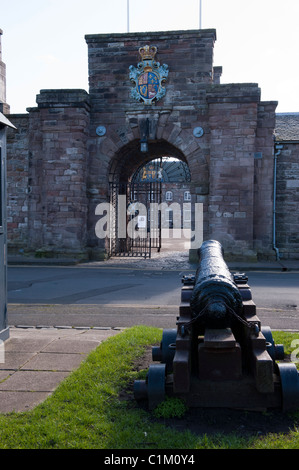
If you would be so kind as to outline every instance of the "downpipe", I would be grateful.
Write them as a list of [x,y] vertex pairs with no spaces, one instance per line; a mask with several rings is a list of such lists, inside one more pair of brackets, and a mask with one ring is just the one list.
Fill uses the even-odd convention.
[[276,245],[276,204],[277,182],[277,158],[281,153],[282,147],[283,149],[283,144],[277,143],[275,143],[274,162],[273,186],[273,227],[272,242],[273,250],[275,251],[276,255],[276,260],[278,261],[280,260],[280,256],[278,247]]

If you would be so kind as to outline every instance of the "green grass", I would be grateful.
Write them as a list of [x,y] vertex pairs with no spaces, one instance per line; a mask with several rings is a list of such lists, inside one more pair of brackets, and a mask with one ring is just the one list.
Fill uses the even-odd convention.
[[[272,334],[275,344],[283,344],[284,346],[284,350],[285,354],[290,354],[292,353],[294,349],[292,346],[292,342],[295,341],[299,342],[299,333],[293,333],[281,331],[272,331]],[[299,344],[296,345],[295,348],[299,348]],[[299,362],[299,354],[297,354],[297,358]]]
[[[91,353],[81,366],[62,382],[51,397],[32,410],[24,413],[13,413],[0,416],[0,449],[92,449],[157,449],[248,448],[299,448],[299,433],[296,427],[283,435],[272,434],[247,438],[241,437],[236,433],[225,435],[218,434],[211,436],[203,435],[197,436],[188,431],[180,432],[165,426],[153,418],[153,414],[141,409],[133,401],[120,400],[119,395],[134,380],[141,375],[132,369],[135,358],[142,355],[146,346],[156,343],[161,339],[161,330],[149,327],[133,327],[107,340]],[[275,332],[273,334],[276,343],[283,343],[291,352],[291,341],[299,336],[285,333]],[[299,417],[294,414],[294,424]]]

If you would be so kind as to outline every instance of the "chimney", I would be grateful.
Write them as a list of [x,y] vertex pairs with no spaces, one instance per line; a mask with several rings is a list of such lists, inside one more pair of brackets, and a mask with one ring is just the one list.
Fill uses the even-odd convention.
[[0,111],[4,114],[9,114],[10,110],[9,107],[6,102],[6,66],[2,60],[2,50],[1,37],[3,33],[2,29],[0,29]]
[[222,73],[222,67],[220,66],[214,66],[213,69],[213,83],[216,84],[220,84],[220,80]]
[[3,33],[3,31],[4,30],[0,29],[0,61],[2,61],[2,48],[1,41],[1,37]]

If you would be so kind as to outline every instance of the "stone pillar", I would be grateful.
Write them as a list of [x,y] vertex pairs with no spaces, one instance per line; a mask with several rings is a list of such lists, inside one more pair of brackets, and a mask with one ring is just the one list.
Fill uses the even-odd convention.
[[235,84],[231,85],[221,85],[212,87],[207,95],[209,106],[210,138],[210,184],[209,209],[210,237],[220,241],[224,248],[227,257],[255,256],[253,249],[253,217],[254,209],[253,205],[254,199],[253,193],[254,183],[254,157],[257,122],[257,109],[260,96],[259,88],[254,84]]
[[69,256],[81,258],[85,258],[87,213],[86,182],[87,152],[87,144],[89,124],[89,101],[88,94],[83,90],[42,90],[37,97],[38,108],[29,109],[29,149],[29,217],[28,221],[30,248],[41,256]]
[[256,136],[256,145],[254,165],[255,169],[254,202],[254,232],[255,248],[259,257],[274,259],[276,255],[273,249],[272,243],[273,219],[273,200],[274,174],[274,139],[275,117],[275,110],[278,104],[275,100],[270,102],[260,102],[258,108],[258,124]]
[[10,253],[21,253],[28,248],[28,202],[29,184],[28,180],[29,160],[29,118],[28,114],[11,114],[9,117],[13,122],[16,129],[8,129],[7,134],[7,217],[8,247]]
[[213,68],[213,83],[216,84],[220,84],[220,81],[222,73],[222,67],[220,66],[216,66],[214,67]]
[[[288,259],[299,260],[299,222],[298,218],[299,208],[299,167],[298,163],[299,157],[299,143],[296,141],[278,141],[281,146],[280,153],[277,158],[277,186],[276,209],[276,244],[279,250],[281,260]],[[289,120],[293,120],[292,115]]]
[[[4,341],[9,338],[9,330],[7,312],[7,214],[6,207],[7,205],[6,194],[6,132],[7,128],[14,128],[11,122],[0,112],[0,164],[1,168],[0,181],[0,253],[0,340]],[[5,360],[3,346],[1,345],[0,357],[2,363]]]

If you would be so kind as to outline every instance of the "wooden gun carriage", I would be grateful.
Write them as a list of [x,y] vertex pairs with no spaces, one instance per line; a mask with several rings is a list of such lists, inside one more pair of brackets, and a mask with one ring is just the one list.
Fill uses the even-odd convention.
[[164,329],[160,346],[152,347],[152,360],[157,363],[150,365],[146,380],[136,380],[134,384],[134,395],[137,400],[147,399],[149,408],[153,409],[168,396],[182,397],[189,407],[222,407],[251,410],[262,410],[279,408],[285,411],[299,408],[299,375],[295,363],[281,362],[284,358],[284,345],[276,345],[273,339],[270,327],[263,327],[256,313],[256,306],[253,301],[247,275],[238,273],[232,276],[224,260],[222,246],[215,239],[203,243],[199,251],[199,266],[195,275],[184,276],[182,280],[181,301],[175,329]]

